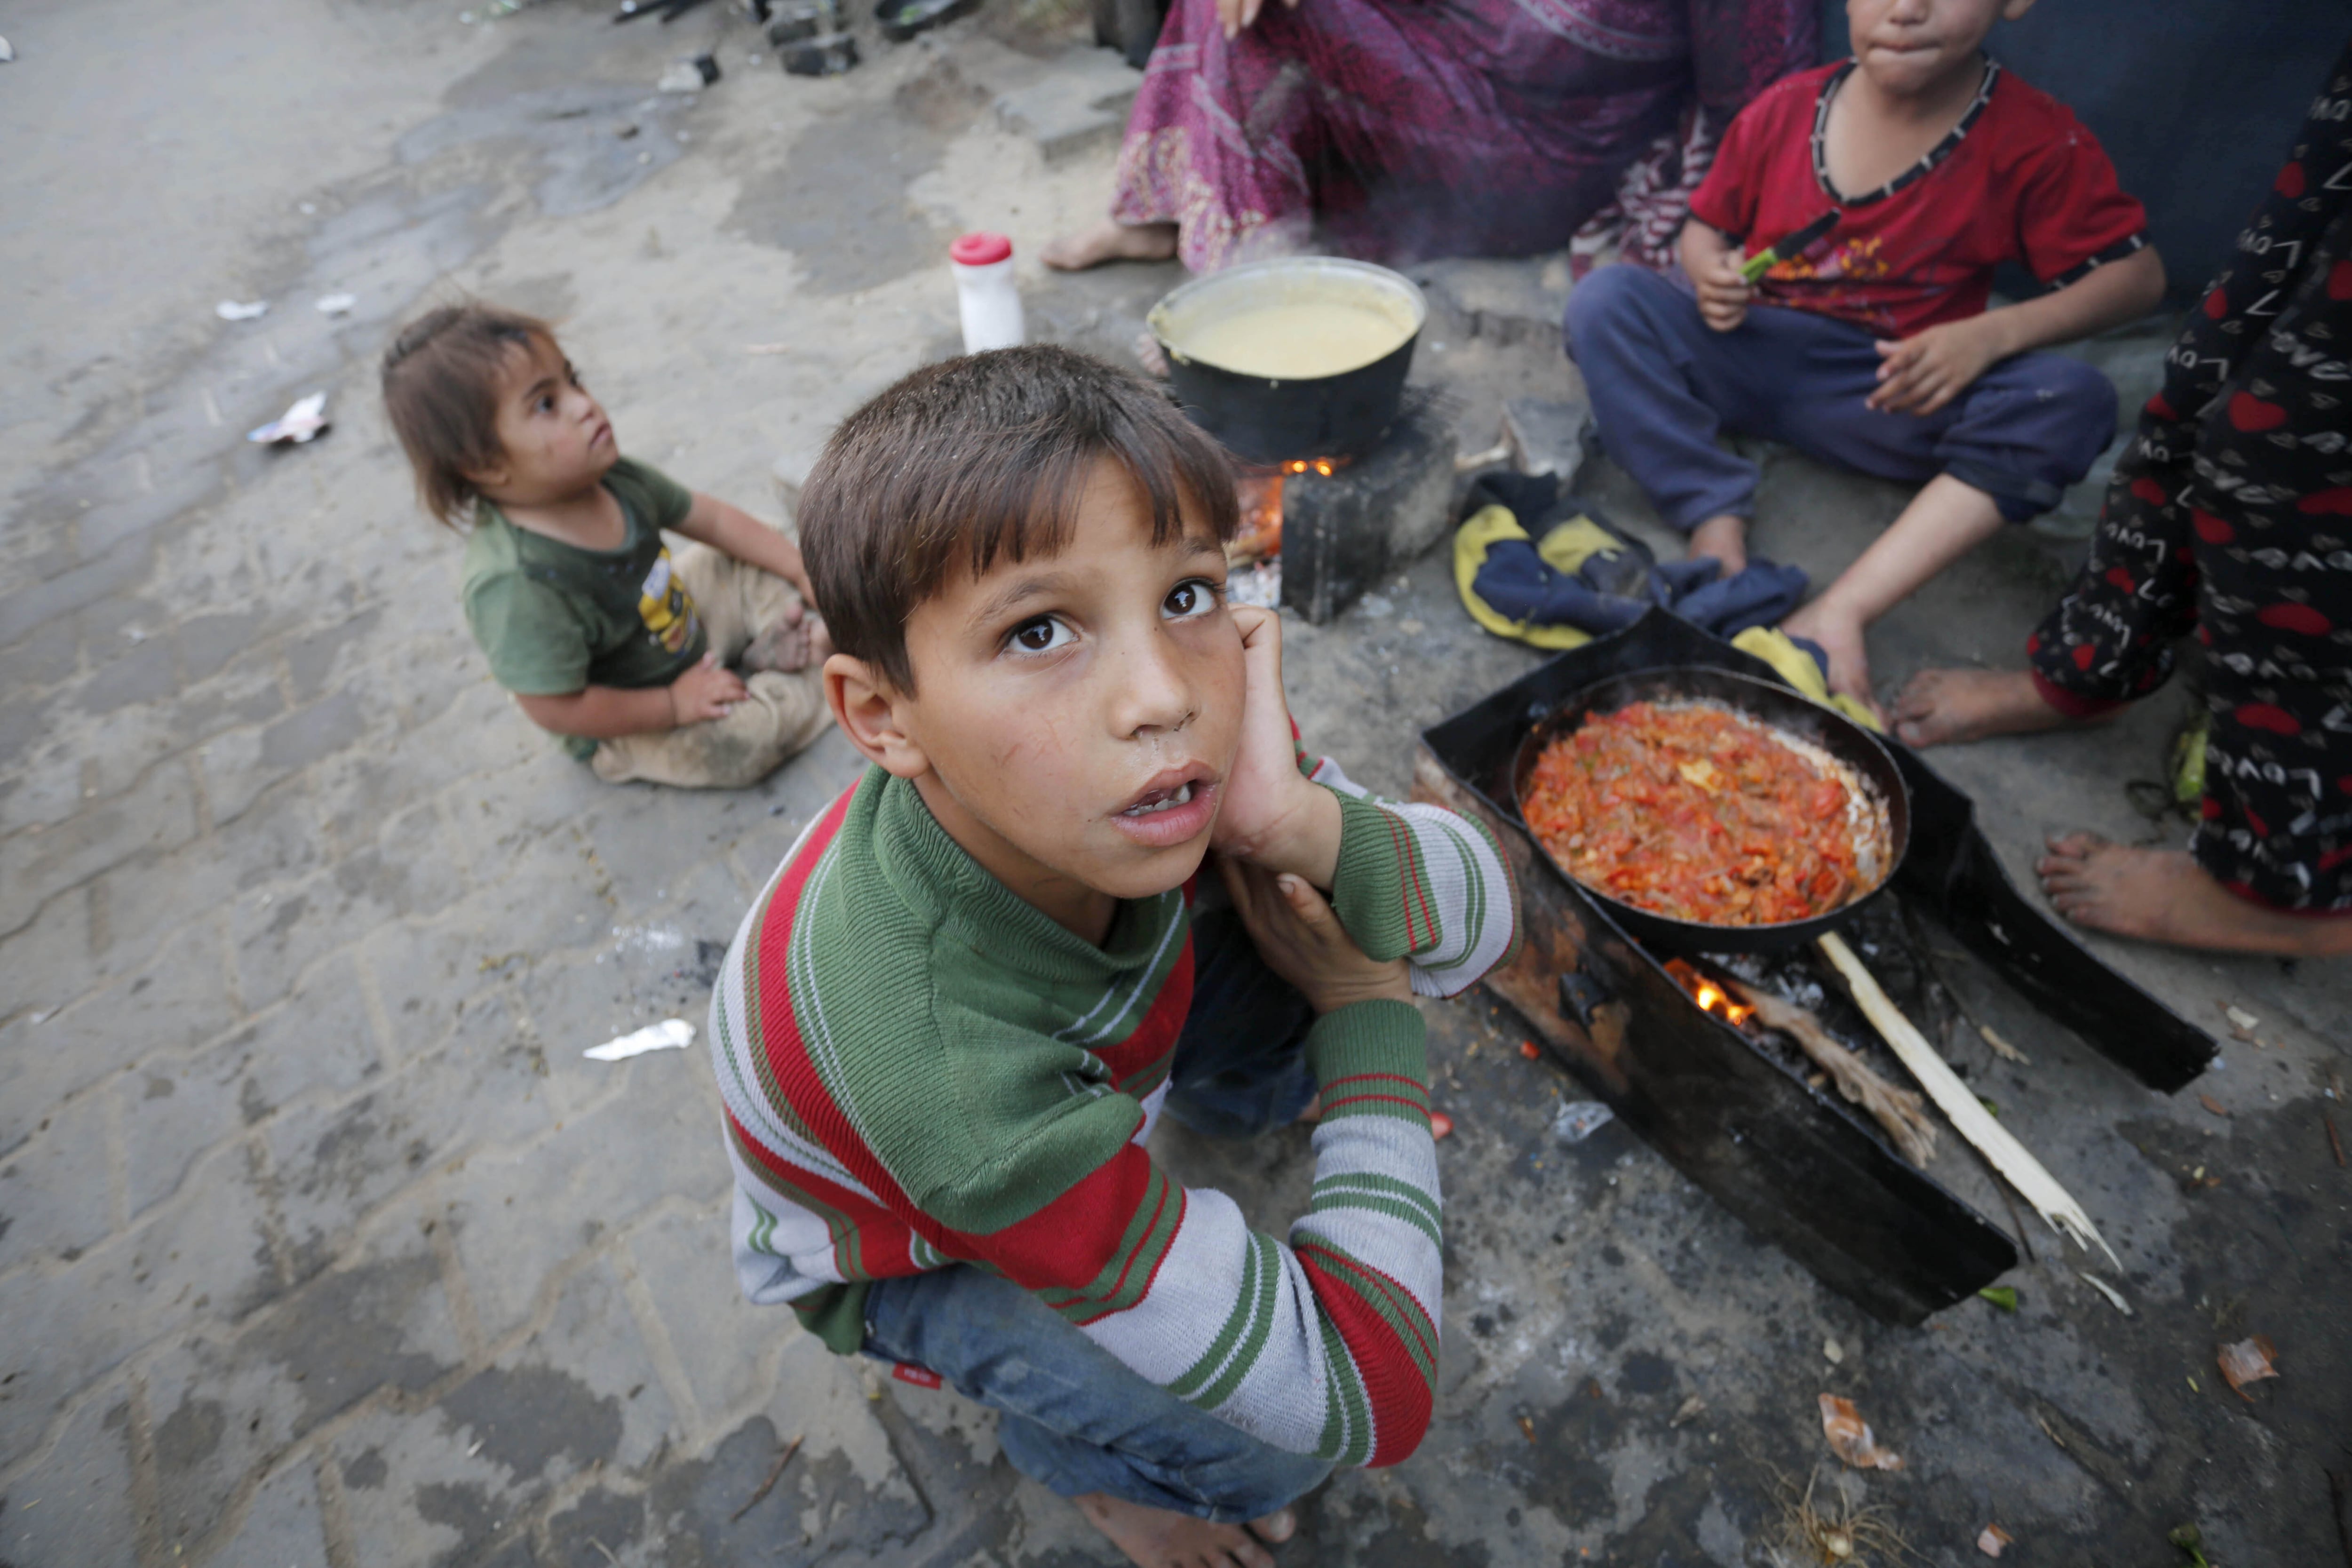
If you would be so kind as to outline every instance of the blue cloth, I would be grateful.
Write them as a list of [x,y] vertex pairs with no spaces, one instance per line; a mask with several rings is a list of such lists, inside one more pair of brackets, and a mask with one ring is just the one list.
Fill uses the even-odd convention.
[[[1472,581],[1473,593],[1507,620],[1538,626],[1570,626],[1599,637],[1630,626],[1654,604],[1726,640],[1752,626],[1775,625],[1796,608],[1804,596],[1809,579],[1803,570],[1752,557],[1742,572],[1724,579],[1720,562],[1710,557],[1659,563],[1646,544],[1606,522],[1589,504],[1560,500],[1554,477],[1496,473],[1484,476],[1474,485],[1465,510],[1471,514],[1490,504],[1510,510],[1529,538],[1499,540],[1488,546]],[[1597,551],[1568,572],[1552,565],[1539,552],[1544,537],[1573,512],[1616,542],[1612,551]]]
[[1668,524],[1686,532],[1716,515],[1752,516],[1757,467],[1715,444],[1722,427],[1783,442],[1807,454],[1890,479],[1918,483],[1946,472],[1990,495],[2012,523],[2049,511],[2084,475],[2116,433],[2116,393],[2105,375],[2078,360],[2036,351],[1999,362],[1937,414],[1922,416],[1865,407],[1882,361],[1869,330],[1811,311],[1756,305],[1730,333],[1706,326],[1687,279],[1627,265],[1596,269],[1571,289],[1565,322],[1568,350],[1583,373],[1605,449],[1640,482]]
[[[1272,1447],[1143,1379],[1024,1289],[994,1273],[963,1266],[875,1282],[866,1293],[866,1354],[929,1368],[967,1396],[999,1411],[999,1442],[1014,1467],[1064,1497],[1099,1492],[1140,1504],[1223,1522],[1239,1522],[1270,1514],[1323,1481],[1331,1464]],[[1304,996],[1265,967],[1231,908],[1208,908],[1206,900],[1194,919],[1195,986],[1192,1006],[1174,1055],[1167,1110],[1192,1127],[1226,1136],[1247,1136],[1294,1121],[1315,1092],[1302,1048],[1314,1016]]]

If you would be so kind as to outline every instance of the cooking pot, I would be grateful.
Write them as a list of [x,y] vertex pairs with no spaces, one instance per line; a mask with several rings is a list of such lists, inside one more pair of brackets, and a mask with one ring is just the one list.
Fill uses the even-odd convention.
[[1748,925],[1727,925],[1680,919],[1634,906],[1572,875],[1529,826],[1530,835],[1560,874],[1606,909],[1622,929],[1638,940],[1675,952],[1771,952],[1800,945],[1845,923],[1892,881],[1908,848],[1911,798],[1899,765],[1877,737],[1838,710],[1812,701],[1786,687],[1718,668],[1672,666],[1615,676],[1577,689],[1538,721],[1521,742],[1511,776],[1514,806],[1525,825],[1524,794],[1538,760],[1549,743],[1596,716],[1611,713],[1636,702],[1717,701],[1742,716],[1827,753],[1850,789],[1858,787],[1884,814],[1885,828],[1875,880],[1832,910],[1801,920]]
[[[1244,459],[1270,464],[1302,458],[1358,457],[1375,447],[1397,416],[1415,344],[1427,318],[1427,301],[1411,279],[1381,266],[1340,258],[1295,257],[1247,263],[1193,279],[1167,294],[1146,319],[1169,363],[1172,390],[1192,420]],[[1369,363],[1334,374],[1283,379],[1244,374],[1202,361],[1187,347],[1188,335],[1218,317],[1295,302],[1335,299],[1360,302],[1411,326],[1402,343]]]

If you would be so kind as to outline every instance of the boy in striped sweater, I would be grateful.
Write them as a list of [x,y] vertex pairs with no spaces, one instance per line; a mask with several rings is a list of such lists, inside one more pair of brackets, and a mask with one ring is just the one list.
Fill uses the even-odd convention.
[[[736,1266],[753,1301],[789,1304],[835,1351],[880,1356],[918,1382],[942,1378],[1001,1412],[999,1437],[1013,1464],[1067,1497],[1138,1563],[1263,1564],[1293,1525],[1286,1505],[1339,1465],[1390,1465],[1413,1452],[1430,1419],[1436,1374],[1443,1245],[1422,1017],[1411,998],[1453,994],[1508,957],[1517,940],[1513,887],[1484,829],[1440,808],[1374,802],[1327,762],[1307,767],[1281,696],[1278,618],[1225,602],[1223,550],[1237,511],[1223,455],[1153,389],[1097,361],[1055,347],[975,355],[918,371],[844,422],[804,489],[801,537],[817,602],[838,649],[823,671],[832,712],[872,765],[796,842],[740,926],[712,1002],[710,1043],[726,1109]],[[1251,1230],[1230,1197],[1172,1181],[1144,1148],[1162,1108],[1205,1131],[1248,1134],[1318,1113],[1314,1194],[1284,1239]]]

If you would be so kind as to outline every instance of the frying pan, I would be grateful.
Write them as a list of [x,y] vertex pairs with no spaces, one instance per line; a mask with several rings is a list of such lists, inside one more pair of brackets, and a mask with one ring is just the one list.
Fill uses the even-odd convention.
[[1685,920],[1634,907],[1575,877],[1528,831],[1556,869],[1609,912],[1630,935],[1675,951],[1769,952],[1801,945],[1847,922],[1893,879],[1909,846],[1910,810],[1909,792],[1898,765],[1881,742],[1860,724],[1782,686],[1717,668],[1672,666],[1614,676],[1578,689],[1538,719],[1520,743],[1512,773],[1513,805],[1525,826],[1524,793],[1538,759],[1551,742],[1589,721],[1640,701],[1713,700],[1826,752],[1885,809],[1888,831],[1875,882],[1833,910],[1801,920],[1739,927]]

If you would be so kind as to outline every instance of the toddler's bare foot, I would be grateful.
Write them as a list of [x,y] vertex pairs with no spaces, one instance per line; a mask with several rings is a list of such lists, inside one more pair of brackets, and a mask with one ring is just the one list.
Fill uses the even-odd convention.
[[807,664],[811,666],[820,665],[836,650],[824,618],[812,611],[804,614],[802,625],[808,637]]
[[800,623],[775,626],[760,634],[746,647],[739,662],[745,672],[772,671],[782,673],[793,673],[812,662],[810,626],[814,618],[804,616]]
[[1686,554],[1689,558],[1714,557],[1722,563],[1722,576],[1727,579],[1744,570],[1748,563],[1745,542],[1747,519],[1727,514],[1712,518],[1702,523],[1690,533]]
[[1853,697],[1883,718],[1885,714],[1871,693],[1864,626],[1860,621],[1817,598],[1790,616],[1780,628],[1790,637],[1809,639],[1821,647],[1828,657],[1827,684],[1832,693]]
[[1916,674],[1900,692],[1893,710],[1896,735],[1914,747],[1964,742],[1998,735],[2043,731],[2097,720],[2074,720],[2042,700],[2030,674],[2022,670],[1929,669]]
[[1047,266],[1063,270],[1084,270],[1116,259],[1166,260],[1176,255],[1178,231],[1175,223],[1124,225],[1108,218],[1092,226],[1051,241],[1040,253]]
[[1152,1509],[1098,1493],[1080,1495],[1073,1500],[1087,1520],[1139,1568],[1274,1568],[1275,1559],[1264,1547],[1287,1541],[1296,1531],[1296,1516],[1286,1508],[1244,1526],[1213,1523],[1185,1515]]
[[2352,953],[2352,918],[2302,917],[2271,910],[2226,890],[2185,851],[2123,847],[2087,832],[2048,839],[2048,853],[2036,864],[2045,892],[2059,913],[2079,924],[2122,936],[2201,949],[2293,956],[2320,956]]

